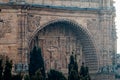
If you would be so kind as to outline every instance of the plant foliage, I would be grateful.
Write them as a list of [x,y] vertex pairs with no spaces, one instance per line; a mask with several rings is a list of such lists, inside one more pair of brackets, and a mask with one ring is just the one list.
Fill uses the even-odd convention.
[[79,79],[78,70],[78,66],[76,58],[76,55],[75,58],[72,51],[72,55],[70,57],[70,62],[68,66],[68,80],[78,80]]
[[62,72],[57,71],[52,69],[52,71],[51,69],[49,73],[48,71],[48,80],[67,80],[63,74],[62,73]]
[[31,52],[30,53],[30,59],[29,70],[29,74],[30,76],[34,76],[36,71],[39,69],[43,77],[45,78],[45,74],[44,61],[42,56],[41,49],[35,46]]

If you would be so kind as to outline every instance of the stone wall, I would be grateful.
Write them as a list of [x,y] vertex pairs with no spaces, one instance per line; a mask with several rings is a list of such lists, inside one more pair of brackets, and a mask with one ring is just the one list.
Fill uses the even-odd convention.
[[106,74],[102,73],[104,74],[97,74],[95,78],[95,80],[116,80],[114,74]]
[[1,19],[0,26],[0,54],[3,55],[8,56],[15,61],[14,62],[15,64],[18,60],[18,56],[17,51],[18,53],[17,46],[18,48],[17,42],[18,44],[17,39],[17,33],[18,35],[17,30],[17,25],[18,27],[17,21],[17,17],[16,10],[5,10],[4,8],[0,14],[0,21]]
[[[12,59],[15,64],[20,63],[26,63],[29,61],[28,58],[28,54],[30,50],[29,48],[30,42],[39,30],[40,30],[46,26],[46,25],[55,21],[63,20],[67,20],[72,22],[78,24],[82,29],[87,31],[91,37],[94,43],[96,51],[99,67],[107,65],[112,64],[113,56],[113,55],[116,51],[116,37],[114,21],[114,14],[112,10],[113,9],[107,10],[98,10],[100,9],[94,10],[89,10],[85,9],[81,10],[72,10],[60,8],[58,9],[54,8],[52,9],[48,7],[46,8],[42,7],[37,8],[33,7],[25,8],[27,9],[22,9],[22,7],[16,5],[12,6],[7,5],[5,5],[1,6],[0,19],[0,54],[8,56]],[[52,6],[53,2],[55,6],[60,5],[62,5],[62,7],[64,2],[65,4],[63,5],[70,6],[74,4],[71,1],[70,5],[65,5],[69,2],[67,1],[63,2],[59,0],[55,0],[57,1],[49,2]],[[27,1],[30,3],[38,3],[37,0],[35,1]],[[94,3],[83,2],[83,3],[93,5]],[[48,2],[44,2],[44,6],[46,4],[48,4]],[[97,2],[95,2],[97,6],[98,8],[98,6]],[[76,5],[78,5],[77,1],[76,0]],[[15,8],[13,7],[17,7],[17,9]],[[81,5],[82,3],[78,4]],[[58,4],[55,3],[59,2],[58,3]],[[6,6],[7,6],[7,10],[6,7]]]

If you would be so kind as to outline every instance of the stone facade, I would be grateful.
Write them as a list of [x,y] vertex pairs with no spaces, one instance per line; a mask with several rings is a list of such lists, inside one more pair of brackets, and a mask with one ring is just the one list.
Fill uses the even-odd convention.
[[29,53],[33,46],[37,44],[41,47],[46,66],[46,69],[49,70],[50,68],[54,68],[60,70],[64,72],[67,72],[67,65],[69,62],[69,58],[70,54],[74,51],[74,52],[77,56],[77,60],[80,66],[82,62],[86,62],[85,63],[90,69],[90,73],[96,73],[100,67],[108,65],[110,65],[115,62],[116,44],[116,35],[114,19],[115,17],[114,9],[112,0],[90,0],[92,1],[84,0],[74,0],[76,1],[68,0],[65,1],[61,0],[25,0],[27,1],[21,0],[2,0],[4,1],[0,1],[0,29],[1,33],[0,34],[0,54],[3,55],[9,56],[13,61],[14,65],[21,64],[25,64],[25,65],[29,63]]
[[112,74],[97,74],[96,77],[97,80],[116,80],[114,75]]

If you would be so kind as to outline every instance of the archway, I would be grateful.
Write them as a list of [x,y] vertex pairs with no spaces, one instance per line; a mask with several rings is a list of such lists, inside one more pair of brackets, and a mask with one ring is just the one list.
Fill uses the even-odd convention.
[[[95,73],[98,69],[98,65],[97,52],[93,41],[88,31],[82,27],[75,23],[71,21],[65,20],[58,20],[60,21],[55,21],[48,24],[42,28],[39,29],[31,40],[30,43],[30,48],[34,48],[32,47],[36,44],[41,47],[45,63],[46,69],[47,70],[48,70],[51,68],[57,69],[66,72],[67,68],[68,68],[69,58],[69,57],[73,50],[74,52],[77,56],[77,60],[80,67],[82,63],[82,62],[86,62],[85,63],[89,68],[91,73]],[[36,38],[37,36],[37,40]]]

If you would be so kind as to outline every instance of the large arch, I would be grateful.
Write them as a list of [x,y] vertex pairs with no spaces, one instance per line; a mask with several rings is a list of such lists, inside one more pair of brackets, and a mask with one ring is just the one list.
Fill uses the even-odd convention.
[[88,30],[80,25],[78,25],[75,21],[67,20],[54,20],[56,21],[52,21],[36,30],[32,37],[29,41],[29,46],[30,50],[32,47],[31,47],[34,43],[35,45],[36,36],[39,36],[39,34],[43,29],[48,28],[52,26],[57,27],[58,25],[62,25],[63,26],[67,29],[68,28],[70,28],[70,31],[74,32],[72,33],[75,34],[77,40],[80,40],[80,44],[82,45],[82,54],[84,54],[84,60],[85,64],[89,67],[91,73],[95,73],[98,69],[98,61],[97,54],[97,50],[95,46],[94,40],[92,39],[91,35]]

